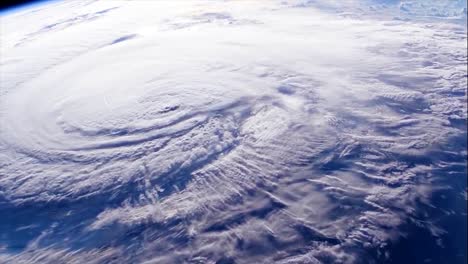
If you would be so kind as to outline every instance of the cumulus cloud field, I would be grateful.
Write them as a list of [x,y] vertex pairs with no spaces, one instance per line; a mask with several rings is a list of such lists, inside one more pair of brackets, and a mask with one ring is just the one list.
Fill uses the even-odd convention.
[[[0,263],[372,263],[393,258],[388,246],[407,236],[401,226],[415,222],[436,240],[448,232],[423,209],[434,208],[433,195],[440,190],[450,190],[457,199],[466,202],[467,39],[466,1],[410,1],[356,0],[340,1],[76,1],[52,2],[0,15]],[[440,208],[455,215],[466,215],[466,206],[460,211]]]

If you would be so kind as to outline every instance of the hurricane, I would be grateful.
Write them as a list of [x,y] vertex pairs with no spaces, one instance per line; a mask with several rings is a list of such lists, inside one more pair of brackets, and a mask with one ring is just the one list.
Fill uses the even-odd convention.
[[[466,262],[467,140],[467,50],[466,1],[402,1],[376,0],[324,1],[301,0],[279,1],[49,1],[0,14],[0,263],[427,263],[462,263]],[[402,249],[405,243],[415,249]],[[412,260],[406,254],[416,252]]]

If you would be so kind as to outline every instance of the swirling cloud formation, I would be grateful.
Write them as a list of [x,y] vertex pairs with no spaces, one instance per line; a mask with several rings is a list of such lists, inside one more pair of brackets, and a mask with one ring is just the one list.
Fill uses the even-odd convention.
[[[373,250],[385,255],[385,246],[403,236],[400,226],[410,219],[418,219],[421,204],[430,205],[431,194],[438,188],[452,188],[441,184],[439,178],[466,170],[466,24],[466,9],[461,1],[439,1],[432,5],[420,1],[168,1],[67,1],[49,3],[2,15],[0,74],[0,261],[15,263],[264,263],[354,263],[370,257]],[[428,219],[420,224],[437,235],[444,232]],[[466,188],[458,191],[466,196]]]

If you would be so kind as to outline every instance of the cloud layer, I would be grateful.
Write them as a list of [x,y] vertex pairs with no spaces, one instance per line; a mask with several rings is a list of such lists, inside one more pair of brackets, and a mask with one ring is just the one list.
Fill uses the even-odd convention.
[[[403,235],[399,227],[409,219],[418,219],[420,203],[430,205],[431,194],[438,188],[452,188],[440,184],[439,177],[466,169],[466,41],[466,25],[458,23],[467,15],[462,2],[449,2],[430,7],[417,1],[288,1],[255,2],[147,1],[91,1],[54,3],[2,17],[0,116],[0,214],[8,216],[0,220],[0,261],[52,263],[60,259],[72,263],[130,262],[153,263],[282,263],[361,262],[371,250],[383,248]],[[437,237],[437,226],[428,219],[425,225]]]

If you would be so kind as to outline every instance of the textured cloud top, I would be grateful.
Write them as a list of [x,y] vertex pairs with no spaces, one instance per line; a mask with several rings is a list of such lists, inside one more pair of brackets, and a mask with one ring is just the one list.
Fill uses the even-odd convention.
[[401,226],[409,221],[417,222],[436,238],[445,232],[419,208],[430,207],[433,192],[453,187],[456,195],[466,197],[466,185],[455,187],[445,180],[448,175],[464,180],[466,168],[466,1],[325,1],[71,1],[47,4],[1,16],[0,105],[0,261],[18,263],[208,263],[354,263],[389,258],[386,246],[404,236]]

